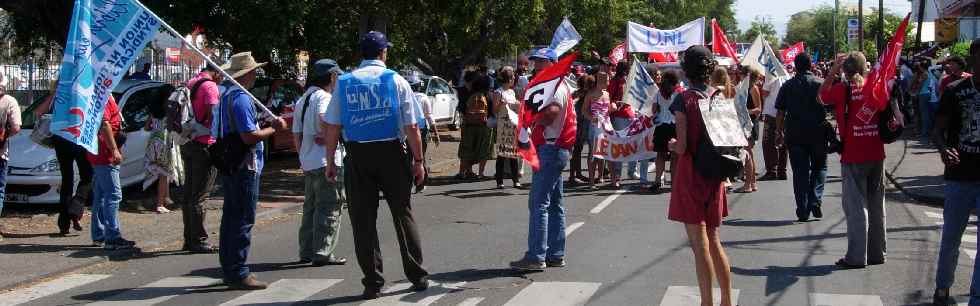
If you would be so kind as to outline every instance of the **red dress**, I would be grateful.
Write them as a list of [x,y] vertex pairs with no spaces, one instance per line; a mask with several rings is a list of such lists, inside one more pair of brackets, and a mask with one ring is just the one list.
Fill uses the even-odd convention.
[[677,159],[676,172],[673,176],[672,188],[667,219],[688,224],[704,224],[709,227],[716,227],[720,226],[722,219],[728,216],[727,199],[723,181],[719,179],[707,179],[698,174],[693,165],[693,156],[702,135],[703,125],[702,118],[698,105],[699,96],[693,91],[689,90],[684,92],[681,96],[683,100],[683,108],[672,106],[671,111],[686,113],[687,123],[687,148],[684,154],[680,154]]

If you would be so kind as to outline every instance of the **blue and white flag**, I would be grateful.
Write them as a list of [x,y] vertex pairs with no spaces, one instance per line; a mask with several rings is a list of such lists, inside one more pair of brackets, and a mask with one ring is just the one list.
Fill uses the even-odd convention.
[[107,100],[113,89],[146,46],[158,32],[162,22],[135,0],[75,0],[71,24],[65,50],[55,97],[53,117],[50,128],[52,133],[75,143],[94,153],[98,152],[98,132],[102,122],[103,113]]
[[701,17],[677,28],[670,30],[662,30],[644,26],[633,22],[628,22],[627,31],[628,52],[653,53],[681,52],[692,46],[699,45],[704,45],[705,18]]
[[628,104],[639,114],[649,117],[653,115],[653,106],[656,93],[657,95],[658,88],[654,80],[646,70],[643,63],[638,60],[634,60],[627,78],[625,91],[623,102]]
[[554,33],[552,42],[549,48],[553,49],[559,57],[564,53],[570,50],[583,39],[566,16]]
[[759,35],[755,40],[743,57],[741,63],[743,65],[754,66],[760,69],[766,74],[766,78],[783,77],[788,76],[788,72],[783,65],[782,61],[778,58],[768,42],[763,39],[762,35]]

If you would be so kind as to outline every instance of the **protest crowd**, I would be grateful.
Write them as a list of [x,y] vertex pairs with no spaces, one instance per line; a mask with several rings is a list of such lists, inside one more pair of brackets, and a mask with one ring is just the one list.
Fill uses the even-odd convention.
[[[946,169],[946,211],[934,290],[936,306],[949,301],[960,239],[971,211],[980,201],[980,138],[978,126],[980,95],[970,71],[980,71],[980,40],[973,40],[969,58],[904,58],[887,51],[876,61],[859,52],[842,53],[828,61],[816,61],[806,52],[782,59],[760,38],[739,62],[722,34],[707,48],[703,37],[672,45],[633,38],[648,32],[688,35],[684,27],[705,26],[702,18],[675,30],[661,30],[629,23],[630,41],[607,56],[572,52],[577,37],[554,37],[558,43],[532,50],[495,70],[484,66],[464,71],[457,87],[460,118],[459,168],[449,182],[493,181],[486,188],[529,188],[527,250],[509,265],[516,270],[535,271],[565,267],[565,189],[630,190],[645,194],[670,193],[667,219],[683,224],[693,253],[700,295],[710,304],[713,282],[719,287],[721,305],[732,306],[730,263],[719,234],[731,193],[754,193],[773,180],[791,180],[798,222],[818,221],[830,207],[823,206],[823,193],[831,154],[839,154],[847,232],[847,254],[832,264],[843,270],[887,263],[884,162],[885,148],[908,126],[908,132],[939,149]],[[358,43],[362,62],[346,71],[333,59],[317,59],[310,65],[305,93],[296,101],[291,129],[304,182],[302,224],[297,230],[299,262],[318,266],[347,264],[347,259],[335,253],[345,209],[351,224],[356,260],[363,274],[363,299],[378,299],[384,284],[377,224],[381,193],[395,225],[404,271],[415,292],[430,288],[420,233],[411,207],[432,180],[426,156],[430,143],[440,137],[432,117],[433,101],[417,92],[421,79],[397,73],[385,64],[394,46],[384,32],[370,31],[360,36]],[[287,127],[284,119],[268,115],[247,91],[255,85],[257,69],[263,66],[248,52],[240,52],[221,65],[209,65],[178,88],[157,98],[144,129],[153,135],[146,151],[148,177],[143,187],[157,186],[156,213],[178,206],[183,220],[183,250],[194,253],[216,253],[226,285],[234,289],[261,290],[269,286],[249,270],[248,259],[264,163],[263,141]],[[93,244],[111,250],[136,248],[139,243],[122,237],[118,212],[122,194],[119,171],[125,139],[120,131],[120,110],[111,94],[99,103],[102,117],[91,130],[90,144],[62,128],[60,119],[75,111],[62,102],[81,86],[60,80],[36,115],[52,117],[51,131],[37,138],[56,151],[63,179],[57,228],[61,234],[88,230]],[[224,193],[218,242],[207,235],[203,204],[217,180]],[[0,138],[7,139],[20,130],[20,110],[11,96],[0,95]],[[667,65],[635,56],[653,53],[675,57],[680,65]],[[170,183],[184,186],[180,204],[169,201]],[[980,282],[971,285],[971,305],[980,301]],[[901,49],[902,35],[896,35],[888,47]],[[78,221],[88,214],[92,227],[84,230]],[[8,148],[3,145],[0,170],[4,172]],[[719,57],[735,58],[734,64],[720,65]],[[126,78],[150,78],[139,71]],[[485,171],[493,160],[492,179]],[[78,188],[72,188],[73,177],[79,176]]]

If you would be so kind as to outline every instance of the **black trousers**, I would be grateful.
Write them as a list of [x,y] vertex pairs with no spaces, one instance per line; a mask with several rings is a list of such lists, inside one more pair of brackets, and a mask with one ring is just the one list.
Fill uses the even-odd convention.
[[498,185],[503,183],[504,166],[509,168],[511,179],[514,184],[519,182],[518,170],[519,164],[517,159],[507,158],[502,157],[498,156],[496,159],[496,165],[495,178]]
[[184,247],[193,247],[205,244],[208,238],[208,234],[204,224],[206,217],[206,212],[203,207],[203,203],[214,187],[217,176],[217,171],[212,165],[205,145],[195,141],[191,141],[181,146],[181,153],[185,168],[186,179],[183,187],[181,214],[182,212]]
[[86,150],[80,146],[58,136],[54,136],[53,141],[61,175],[61,184],[59,192],[59,213],[57,223],[58,228],[62,232],[68,231],[71,219],[80,216],[74,216],[68,211],[74,196],[75,186],[74,178],[75,176],[75,167],[77,164],[79,180],[78,186],[89,186],[80,189],[87,190],[86,194],[80,195],[84,203],[90,203],[86,200],[91,198],[91,187],[93,176],[93,172],[92,167],[86,156]]
[[418,281],[429,274],[422,265],[423,261],[420,238],[411,210],[411,196],[412,178],[407,151],[400,141],[388,141],[371,143],[344,143],[348,153],[345,163],[345,182],[349,198],[349,206],[348,210],[354,235],[355,251],[358,262],[364,275],[363,285],[368,288],[381,288],[384,284],[382,257],[376,225],[379,202],[379,191],[383,192],[393,219],[405,274],[410,281]]

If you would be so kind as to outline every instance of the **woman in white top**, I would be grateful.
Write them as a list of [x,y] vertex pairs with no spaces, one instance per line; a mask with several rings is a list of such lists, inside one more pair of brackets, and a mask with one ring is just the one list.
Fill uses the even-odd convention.
[[[650,187],[650,191],[654,193],[658,193],[662,186],[666,163],[674,157],[668,148],[668,144],[670,140],[676,138],[676,127],[673,113],[669,111],[670,106],[674,100],[676,96],[682,92],[684,88],[680,85],[678,73],[672,70],[662,71],[659,87],[659,92],[655,97],[656,101],[655,110],[655,117],[654,121],[656,125],[653,142],[654,150],[657,154],[655,164],[655,176],[653,182]],[[675,163],[671,162],[672,174],[674,164]]]
[[[588,88],[581,88],[578,90],[588,90],[584,97],[585,101],[582,105],[582,109],[580,110],[591,123],[590,128],[590,157],[588,167],[589,177],[591,189],[597,189],[596,183],[601,183],[603,172],[607,164],[604,160],[597,159],[591,156],[596,149],[596,138],[605,131],[601,123],[607,121],[610,105],[610,100],[608,92],[606,90],[609,84],[609,78],[607,73],[601,71],[592,76],[583,76],[583,78],[594,78],[594,81],[584,81],[583,84],[593,84]],[[597,169],[599,172],[597,177],[595,173]]]
[[520,106],[515,94],[516,74],[514,68],[506,65],[497,72],[497,79],[501,86],[492,94],[493,108],[497,114],[496,139],[497,153],[495,177],[498,189],[504,189],[503,181],[504,167],[508,167],[514,188],[520,188],[518,169],[520,157],[517,152],[516,143],[517,114]]

